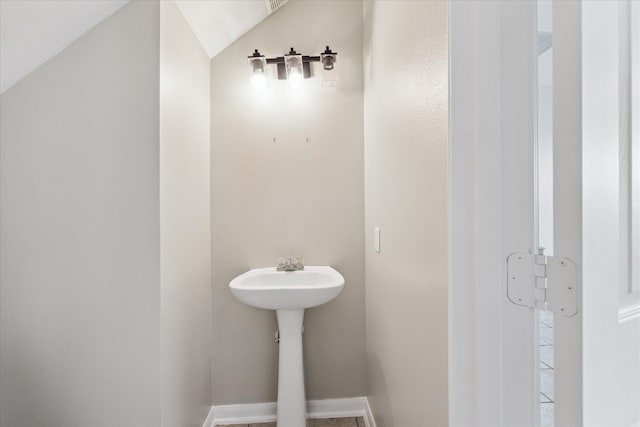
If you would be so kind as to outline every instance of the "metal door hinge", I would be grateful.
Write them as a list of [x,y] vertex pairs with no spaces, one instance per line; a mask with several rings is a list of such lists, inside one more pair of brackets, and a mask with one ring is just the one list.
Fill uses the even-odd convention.
[[512,303],[527,307],[534,307],[568,317],[574,316],[577,312],[577,294],[576,290],[578,277],[576,264],[568,258],[544,255],[544,248],[540,248],[537,254],[512,253],[507,259],[507,296]]

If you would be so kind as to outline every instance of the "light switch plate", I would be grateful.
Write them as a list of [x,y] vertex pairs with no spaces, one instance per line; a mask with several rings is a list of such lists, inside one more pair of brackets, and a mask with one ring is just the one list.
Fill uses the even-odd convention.
[[376,253],[380,253],[380,229],[379,227],[375,227],[374,232],[374,248],[376,252]]

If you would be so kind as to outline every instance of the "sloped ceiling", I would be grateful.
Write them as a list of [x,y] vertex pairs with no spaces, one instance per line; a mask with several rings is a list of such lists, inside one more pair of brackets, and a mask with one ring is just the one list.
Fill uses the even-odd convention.
[[[4,92],[10,87],[61,51],[88,30],[112,14],[130,1],[128,0],[0,0],[0,93]],[[213,57],[268,16],[265,0],[175,0],[178,6],[209,56]]]
[[4,91],[58,53],[92,27],[127,3],[127,0],[65,1],[51,0],[0,0],[0,94]]
[[[268,16],[265,0],[176,0],[176,4],[200,41],[210,58],[216,55]],[[248,51],[247,55],[252,54]]]

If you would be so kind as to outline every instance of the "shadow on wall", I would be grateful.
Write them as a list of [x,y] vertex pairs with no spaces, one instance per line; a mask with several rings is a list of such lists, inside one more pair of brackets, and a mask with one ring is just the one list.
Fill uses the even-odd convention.
[[[369,382],[373,378],[380,382],[374,385],[368,383],[368,390],[376,390],[376,395],[369,395],[368,399],[373,412],[373,416],[379,426],[395,426],[393,410],[390,403],[386,378],[380,361],[376,355],[369,353],[367,356],[367,365],[369,376],[368,378]],[[383,415],[387,415],[385,420]]]
[[[81,424],[82,420],[68,408],[74,408],[76,403],[67,398],[65,394],[57,392],[61,380],[54,378],[60,375],[57,366],[49,366],[43,361],[47,358],[41,351],[30,344],[29,338],[13,341],[13,356],[19,355],[19,359],[7,360],[12,366],[12,372],[6,377],[11,377],[10,382],[15,385],[12,393],[20,398],[11,401],[16,407],[12,409],[12,414],[31,414],[28,419],[40,425],[49,425],[56,426]],[[4,427],[21,425],[24,420],[16,417],[6,418],[0,415],[0,425]],[[38,370],[38,380],[34,382],[33,371]],[[34,406],[33,402],[38,402],[38,406]],[[72,375],[71,371],[67,373],[68,375]]]
[[[372,81],[374,76],[373,58],[373,53],[371,49],[368,49],[366,53],[364,50],[371,46],[372,46],[372,24],[374,17],[374,8],[370,5],[366,5],[363,9],[363,69],[364,83]],[[363,93],[366,93],[363,87]]]

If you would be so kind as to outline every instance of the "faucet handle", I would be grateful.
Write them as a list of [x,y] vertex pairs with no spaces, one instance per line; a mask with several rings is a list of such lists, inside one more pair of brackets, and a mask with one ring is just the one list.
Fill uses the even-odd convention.
[[292,257],[291,259],[292,263],[296,270],[303,270],[304,268],[303,258],[301,257]]
[[286,258],[282,257],[278,257],[276,263],[276,269],[280,271],[284,270],[285,271],[291,271],[302,270],[304,269],[303,258],[301,257],[292,257]]

